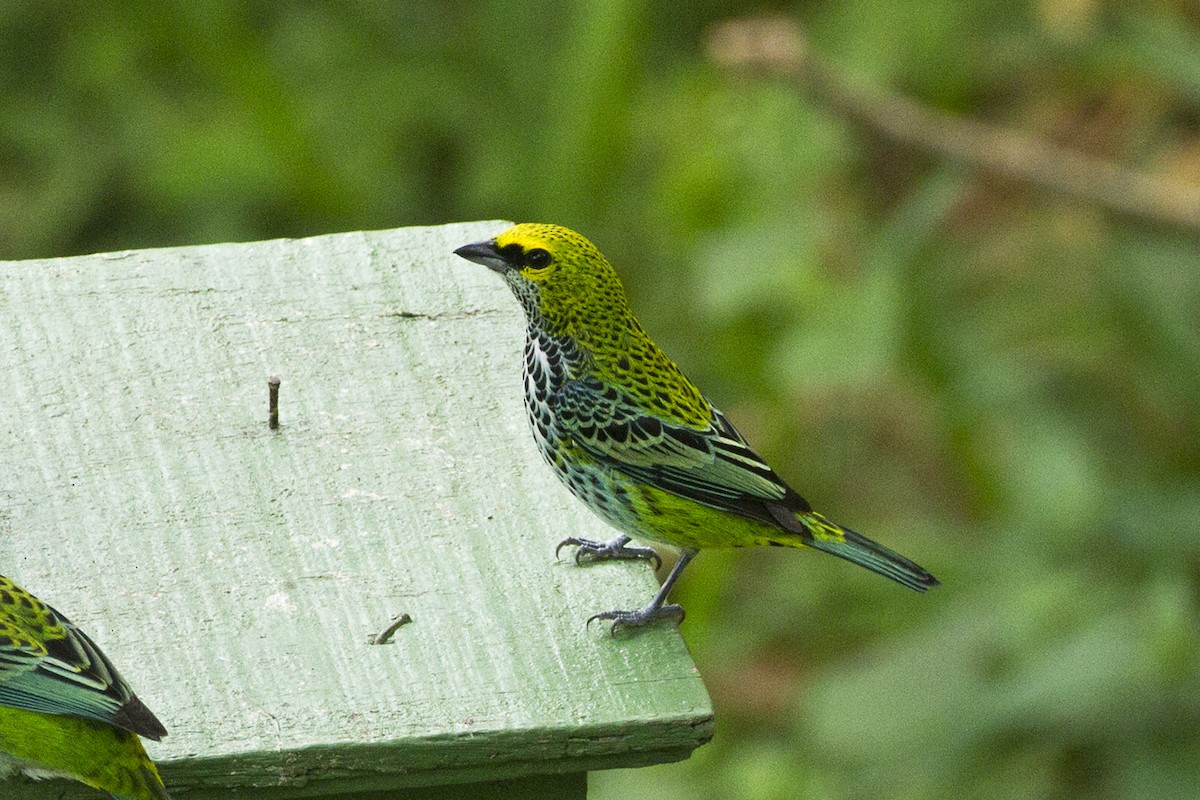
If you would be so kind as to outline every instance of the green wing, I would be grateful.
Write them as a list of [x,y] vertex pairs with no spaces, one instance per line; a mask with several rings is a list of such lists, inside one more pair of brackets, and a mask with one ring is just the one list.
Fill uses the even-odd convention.
[[569,382],[552,400],[553,410],[564,435],[597,460],[637,480],[669,492],[717,508],[779,524],[765,504],[781,504],[808,511],[808,504],[786,485],[751,448],[720,412],[713,408],[711,422],[703,428],[692,427],[650,412],[624,391],[595,378]]
[[6,578],[0,575],[0,705],[41,713],[80,716],[122,727],[149,738],[160,739],[166,730],[133,693],[111,663],[90,638],[62,615]]
[[569,382],[552,400],[560,432],[596,460],[638,481],[705,505],[749,517],[798,535],[802,542],[862,566],[920,592],[938,584],[936,578],[911,560],[816,513],[803,497],[786,485],[750,447],[718,410],[712,409],[711,423],[703,428],[688,426],[677,420],[666,420],[638,405],[629,395],[612,386],[592,378]]

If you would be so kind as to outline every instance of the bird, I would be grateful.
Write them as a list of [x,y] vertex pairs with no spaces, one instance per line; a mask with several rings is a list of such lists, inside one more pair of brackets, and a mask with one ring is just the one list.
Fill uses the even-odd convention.
[[162,780],[138,736],[159,740],[168,733],[162,724],[135,694],[97,645],[65,616],[6,577],[0,575],[0,779],[18,771],[35,778],[68,777],[123,800],[170,800]]
[[682,623],[684,608],[666,600],[683,570],[701,549],[755,546],[810,547],[848,560],[921,593],[940,583],[933,575],[911,560],[817,512],[754,451],[739,432],[647,334],[634,315],[614,267],[588,239],[573,230],[553,224],[520,223],[490,239],[456,248],[455,255],[498,272],[523,308],[526,324],[523,357],[524,397],[528,421],[540,453],[574,495],[619,533],[607,542],[567,536],[554,551],[573,545],[575,564],[613,559],[662,560],[653,548],[630,544],[631,540],[666,544],[679,549],[678,559],[653,599],[641,609],[601,611],[587,621],[610,620],[610,633],[668,618]]

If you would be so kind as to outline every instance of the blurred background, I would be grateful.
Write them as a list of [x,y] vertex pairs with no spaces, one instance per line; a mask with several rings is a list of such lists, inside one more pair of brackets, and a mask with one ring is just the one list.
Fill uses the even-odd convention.
[[[643,323],[768,459],[823,511],[915,558],[945,582],[923,598],[834,559],[793,552],[704,553],[685,575],[677,596],[690,612],[683,630],[717,706],[717,737],[684,763],[592,775],[593,798],[1194,798],[1200,796],[1200,538],[1200,6],[1183,0],[814,0],[786,3],[493,0],[408,3],[114,2],[90,6],[11,0],[0,5],[0,258],[11,259],[499,218],[558,222],[583,231],[618,265]],[[836,83],[729,66],[730,49],[712,47],[714,23],[760,14],[807,37],[801,57],[876,93],[851,109]],[[988,169],[988,131],[1010,131],[1050,158]],[[895,98],[933,110],[934,131],[907,135]],[[1056,187],[1060,153],[1098,160],[1070,161],[1076,185]],[[1119,165],[1115,191],[1088,193],[1109,178],[1098,162]],[[939,128],[960,150],[949,159]]]

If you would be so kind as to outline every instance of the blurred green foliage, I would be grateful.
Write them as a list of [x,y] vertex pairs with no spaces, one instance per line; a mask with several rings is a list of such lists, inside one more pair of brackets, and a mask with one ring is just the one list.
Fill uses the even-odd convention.
[[810,0],[790,4],[494,1],[410,3],[116,2],[91,6],[11,0],[0,8],[0,259],[481,219],[550,220],[583,230],[618,264],[646,326],[770,460],[824,511],[921,561],[945,582],[923,598],[833,559],[777,551],[702,554],[677,593],[690,612],[684,630],[718,707],[717,738],[686,763],[592,776],[594,798],[1193,798],[1200,795],[1200,232],[1154,226],[950,165],[842,120],[793,87],[720,70],[705,60],[702,39],[710,22],[765,8],[798,20],[818,50],[856,75],[947,111],[1018,130],[1173,180],[1200,183],[1200,10],[1185,1]]

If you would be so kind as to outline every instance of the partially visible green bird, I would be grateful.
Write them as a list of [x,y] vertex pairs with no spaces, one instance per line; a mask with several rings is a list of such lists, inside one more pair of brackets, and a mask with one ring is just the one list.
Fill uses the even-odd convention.
[[560,226],[528,223],[514,226],[493,239],[460,247],[455,254],[500,273],[523,307],[527,323],[524,356],[525,405],[533,434],[543,456],[573,493],[621,533],[606,543],[571,537],[557,547],[576,546],[575,559],[660,558],[651,548],[629,546],[632,537],[681,547],[681,555],[656,596],[642,609],[603,611],[588,620],[612,620],[614,628],[640,626],[659,618],[683,619],[683,608],[665,602],[674,582],[699,549],[762,545],[816,548],[860,565],[920,592],[940,583],[916,563],[816,512],[755,453],[729,421],[699,391],[672,360],[653,343],[633,315],[616,272],[596,247],[580,234]]
[[169,800],[155,764],[148,758],[139,736],[159,740],[168,732],[136,695],[93,641],[61,614],[8,579],[0,575],[0,778],[17,769],[35,778],[68,777],[106,792],[121,800]]

